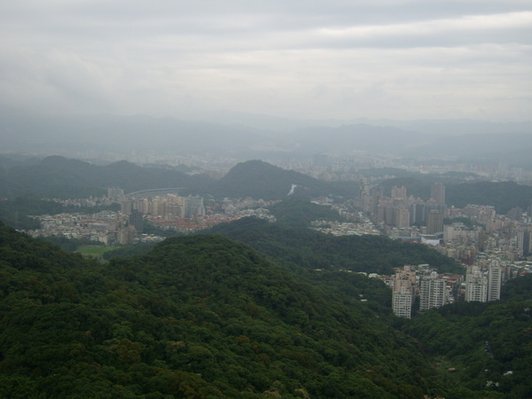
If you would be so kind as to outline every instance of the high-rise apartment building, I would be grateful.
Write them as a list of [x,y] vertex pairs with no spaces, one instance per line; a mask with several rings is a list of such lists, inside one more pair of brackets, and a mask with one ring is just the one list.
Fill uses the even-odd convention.
[[487,301],[493,301],[500,300],[500,295],[502,280],[502,269],[497,261],[493,261],[490,265],[488,269],[488,284]]
[[394,211],[394,226],[400,228],[406,228],[410,226],[410,213],[408,208],[406,207],[397,207],[399,208],[394,208],[393,213]]
[[410,224],[413,225],[426,225],[427,209],[427,205],[423,202],[417,202],[410,205]]
[[431,199],[439,205],[445,205],[445,187],[443,183],[434,183],[431,188]]
[[203,199],[204,198],[200,197],[189,196],[185,198],[185,217],[190,218],[200,216],[205,216],[205,209]]
[[438,277],[437,272],[433,272],[429,275],[423,276],[420,281],[420,311],[429,310],[427,309],[442,307],[446,302],[446,284],[444,280]]
[[143,231],[144,225],[144,221],[143,216],[141,212],[135,209],[133,209],[130,214],[128,219],[128,223],[129,225],[134,227],[136,232],[138,233],[142,233]]
[[443,232],[443,220],[444,218],[443,211],[439,209],[433,209],[428,213],[427,220],[427,234],[434,234]]
[[407,190],[405,186],[393,186],[391,190],[391,199],[399,201],[403,201],[407,199]]
[[415,294],[416,274],[406,265],[403,270],[398,272],[394,275],[392,299],[392,306],[394,314],[399,317],[412,318],[412,308],[415,298]]
[[520,229],[517,234],[518,242],[518,255],[521,257],[528,257],[531,253],[532,234],[531,233],[528,226]]
[[465,300],[468,302],[486,302],[488,295],[488,279],[486,275],[482,273],[482,272],[478,266],[469,266],[467,272],[466,277],[466,281]]

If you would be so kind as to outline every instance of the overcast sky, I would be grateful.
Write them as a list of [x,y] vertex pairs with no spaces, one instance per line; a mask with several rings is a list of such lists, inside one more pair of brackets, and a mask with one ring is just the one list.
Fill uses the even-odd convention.
[[2,0],[0,6],[0,107],[54,113],[105,113],[187,116],[196,118],[203,113],[230,112],[256,113],[293,118],[353,119],[366,118],[416,119],[421,118],[465,118],[499,120],[529,120],[532,109],[532,1],[492,0],[453,1],[407,0],[304,0],[213,0],[209,1],[137,0]]

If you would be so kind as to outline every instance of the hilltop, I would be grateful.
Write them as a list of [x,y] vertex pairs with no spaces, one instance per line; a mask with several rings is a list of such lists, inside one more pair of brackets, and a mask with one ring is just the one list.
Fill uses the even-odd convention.
[[[505,289],[501,303],[453,305],[430,311],[413,320],[399,320],[390,315],[390,292],[381,282],[353,274],[327,270],[318,274],[274,256],[267,257],[245,245],[217,235],[192,236],[168,239],[142,256],[114,260],[105,265],[63,252],[49,243],[32,239],[0,224],[0,347],[0,396],[15,398],[41,397],[218,398],[336,398],[340,397],[419,398],[425,394],[455,398],[514,398],[530,396],[530,337],[531,279],[514,280]],[[486,387],[486,380],[501,383]]]
[[233,240],[240,241],[277,260],[308,269],[315,269],[336,270],[343,269],[362,272],[388,274],[393,273],[393,268],[408,264],[417,264],[428,263],[442,272],[451,272],[462,273],[464,269],[453,260],[424,245],[400,242],[381,236],[350,236],[336,237],[328,235],[298,225],[290,225],[268,222],[253,218],[244,218],[232,223],[215,226],[210,232],[224,235]]
[[416,354],[414,342],[389,326],[364,304],[346,294],[338,294],[311,283],[302,275],[298,276],[267,260],[253,250],[222,237],[211,236],[168,239],[144,257],[112,262],[104,267],[62,252],[47,244],[33,240],[2,226],[0,230],[1,315],[0,321],[4,327],[0,333],[0,394],[5,397],[59,397],[63,396],[104,397],[229,397],[256,398],[277,395],[285,397],[419,397],[429,382],[430,368],[424,359]]
[[211,179],[203,175],[189,175],[179,170],[159,167],[142,167],[126,161],[115,162],[107,165],[97,165],[78,160],[70,159],[59,156],[50,156],[34,163],[14,166],[5,169],[3,174],[5,182],[0,188],[0,195],[12,198],[27,195],[51,197],[85,197],[104,194],[107,187],[118,186],[122,188],[127,192],[153,188],[182,187],[187,190],[192,191],[202,190],[204,186],[212,183]]
[[326,182],[298,172],[281,168],[259,160],[252,160],[236,164],[216,185],[216,193],[221,196],[232,197],[244,197],[249,196],[254,198],[273,199],[279,199],[286,198],[291,191],[295,197],[313,197],[323,195],[349,195],[354,196],[357,192],[358,184],[353,182],[338,182],[334,183]]

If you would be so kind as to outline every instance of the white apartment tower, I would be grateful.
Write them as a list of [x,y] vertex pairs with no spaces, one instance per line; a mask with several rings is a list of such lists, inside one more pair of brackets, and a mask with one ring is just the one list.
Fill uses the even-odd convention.
[[420,282],[420,311],[429,310],[427,309],[442,307],[446,302],[446,284],[444,280],[438,277],[438,275],[435,271],[430,274],[431,275],[423,276]]
[[472,266],[468,268],[466,276],[466,281],[465,300],[468,302],[486,302],[488,294],[488,281],[487,277],[483,274],[478,266]]
[[395,274],[393,287],[392,302],[393,313],[399,317],[412,318],[412,307],[415,297],[415,289],[416,277],[415,272],[410,270],[411,267],[405,266],[403,270]]

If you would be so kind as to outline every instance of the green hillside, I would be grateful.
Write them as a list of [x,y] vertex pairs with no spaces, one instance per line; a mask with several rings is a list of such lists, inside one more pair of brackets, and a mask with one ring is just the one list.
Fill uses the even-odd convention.
[[278,223],[289,226],[298,227],[308,227],[313,220],[318,220],[339,221],[343,219],[336,211],[327,206],[319,205],[301,199],[291,198],[277,203],[268,209],[276,219]]
[[380,316],[367,305],[345,293],[335,293],[268,261],[252,250],[221,237],[211,236],[169,239],[144,257],[112,262],[105,266],[66,254],[46,243],[33,240],[2,226],[0,230],[0,347],[0,397],[29,398],[93,397],[98,398],[221,398],[316,397],[417,398],[430,387],[431,367],[417,352],[413,341],[387,324],[385,315]]
[[409,264],[418,264],[427,263],[435,267],[441,272],[452,272],[463,273],[463,268],[451,259],[424,245],[400,242],[381,236],[352,236],[336,237],[323,234],[297,225],[293,226],[276,223],[269,223],[265,221],[253,218],[245,218],[232,223],[219,225],[212,229],[213,233],[222,234],[230,238],[244,243],[254,248],[258,251],[275,259],[309,269],[324,269],[331,270],[346,269],[354,271],[371,272],[386,274],[393,274],[393,268]]
[[105,165],[97,165],[82,161],[56,156],[51,156],[39,161],[34,160],[28,163],[0,165],[0,197],[12,198],[24,196],[78,198],[104,194],[107,187],[118,186],[129,192],[145,189],[162,188],[182,188],[184,193],[209,194],[218,197],[249,197],[268,199],[285,199],[295,184],[293,196],[307,198],[323,195],[345,196],[352,198],[358,195],[358,184],[354,182],[325,182],[298,172],[283,169],[261,161],[249,161],[237,164],[221,180],[215,180],[205,175],[189,175],[180,168],[141,166],[125,161],[121,161]]
[[249,248],[220,236],[207,235],[172,238],[156,246],[144,256],[113,260],[105,266],[75,254],[66,254],[51,244],[31,239],[0,224],[0,398],[186,398],[421,398],[425,393],[431,397],[462,398],[523,398],[531,396],[530,374],[532,361],[532,277],[511,280],[504,288],[502,302],[486,304],[458,304],[427,312],[412,320],[398,320],[390,314],[390,292],[381,282],[358,275],[333,271],[311,272],[294,264],[289,269]]
[[447,398],[532,398],[532,382],[529,378],[532,374],[532,274],[508,282],[503,288],[503,301],[488,303],[459,303],[426,313],[404,324],[404,330],[420,341],[425,353],[433,357],[441,379],[448,385]]
[[39,197],[73,197],[78,198],[104,194],[107,187],[114,186],[119,186],[127,192],[155,188],[182,187],[193,192],[201,191],[213,181],[209,178],[202,175],[191,176],[176,169],[149,167],[142,167],[126,161],[122,161],[103,166],[57,156],[50,156],[38,162],[28,165],[17,165],[3,170],[3,183],[0,187],[0,196],[11,198],[31,195]]
[[254,198],[273,199],[285,199],[294,185],[298,186],[294,188],[294,196],[304,198],[323,195],[341,195],[353,197],[358,193],[358,185],[354,182],[326,182],[298,172],[284,169],[258,160],[254,160],[236,164],[214,187],[214,191],[218,196],[233,197],[244,197],[249,196]]

